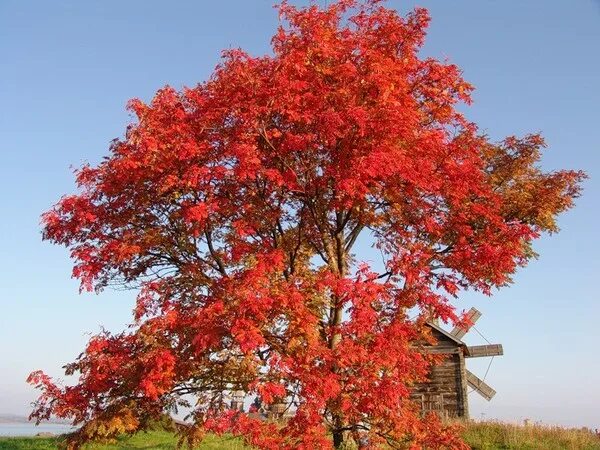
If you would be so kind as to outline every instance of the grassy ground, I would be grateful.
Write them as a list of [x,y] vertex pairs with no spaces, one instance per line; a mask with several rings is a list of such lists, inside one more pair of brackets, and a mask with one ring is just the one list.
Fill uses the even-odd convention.
[[[600,436],[592,431],[540,426],[522,426],[492,422],[470,422],[466,427],[463,435],[467,443],[476,450],[600,450]],[[155,431],[148,433],[141,433],[129,438],[123,438],[113,445],[88,445],[85,450],[132,450],[136,449],[157,450],[176,449],[176,440],[171,433],[160,431]],[[57,438],[39,438],[0,438],[0,450],[49,450],[57,448]],[[208,436],[197,450],[249,450],[238,440],[226,437],[220,438],[212,436]]]
[[600,435],[589,430],[579,429],[572,429],[535,425],[525,426],[494,422],[471,422],[466,426],[463,436],[466,442],[475,450],[498,450],[502,449],[529,450],[600,450]]
[[[172,433],[161,431],[155,431],[147,433],[140,433],[132,437],[119,439],[118,443],[112,444],[92,444],[85,447],[86,450],[132,450],[136,449],[157,450],[169,450],[176,449],[176,444],[177,440]],[[57,448],[58,438],[24,437],[20,438],[0,438],[0,450],[54,450]],[[247,450],[240,440],[224,437],[207,436],[197,450]]]

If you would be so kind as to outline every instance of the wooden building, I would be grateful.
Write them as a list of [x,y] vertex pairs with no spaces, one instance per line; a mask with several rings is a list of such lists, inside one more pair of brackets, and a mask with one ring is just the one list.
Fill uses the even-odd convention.
[[[471,391],[477,392],[489,401],[497,393],[482,380],[466,369],[466,358],[479,357],[498,356],[503,354],[503,350],[500,344],[469,346],[462,341],[462,337],[467,333],[470,327],[457,327],[449,333],[431,321],[426,324],[430,329],[437,343],[432,346],[427,346],[426,351],[444,355],[445,359],[438,365],[432,367],[428,381],[414,386],[411,398],[421,405],[422,413],[433,411],[444,417],[469,418],[468,395]],[[468,313],[471,326],[482,314],[473,307]]]
[[[475,391],[489,401],[497,393],[490,386],[466,369],[466,359],[474,357],[492,357],[502,355],[503,351],[501,344],[469,346],[461,340],[482,314],[473,307],[468,314],[470,327],[455,327],[452,331],[448,332],[432,322],[426,323],[436,341],[435,345],[426,345],[424,351],[444,355],[444,360],[438,365],[433,366],[430,373],[428,382],[421,383],[413,386],[411,397],[416,403],[420,404],[422,413],[435,412],[444,418],[469,418],[468,393]],[[255,405],[257,412],[252,414],[264,419],[281,420],[293,414],[286,403],[276,403],[264,408],[259,401]],[[244,411],[245,392],[236,390],[232,395],[230,407],[235,410]]]

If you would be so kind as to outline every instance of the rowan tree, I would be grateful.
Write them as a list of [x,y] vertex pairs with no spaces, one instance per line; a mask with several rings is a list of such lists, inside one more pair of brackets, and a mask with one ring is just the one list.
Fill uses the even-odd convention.
[[[337,449],[357,435],[369,449],[385,444],[395,448],[463,448],[455,430],[431,415],[424,417],[410,400],[410,385],[425,380],[432,360],[418,343],[429,338],[421,325],[427,319],[460,320],[451,299],[467,288],[486,293],[509,283],[515,270],[535,255],[530,244],[542,233],[557,231],[556,216],[572,206],[584,173],[566,170],[546,173],[538,166],[544,142],[538,134],[492,142],[456,109],[458,103],[469,103],[472,86],[464,81],[457,65],[419,56],[429,19],[426,9],[416,9],[404,17],[376,1],[339,0],[326,7],[278,5],[282,23],[272,39],[272,54],[256,58],[240,50],[228,50],[208,81],[188,89],[161,88],[149,104],[133,99],[128,108],[137,116],[122,138],[112,142],[109,156],[96,166],[85,165],[76,171],[78,194],[65,196],[43,216],[43,238],[69,248],[82,289],[99,291],[114,284],[139,289],[131,328],[119,334],[101,333],[91,338],[84,351],[65,371],[79,376],[76,385],[60,386],[42,372],[33,372],[28,381],[43,390],[31,417],[40,421],[55,415],[82,426],[69,442],[74,449],[84,441],[140,430],[164,412],[188,406],[190,425],[181,429],[182,442],[196,443],[206,431],[233,433],[262,449]],[[266,404],[285,404],[292,417],[281,423],[227,408],[228,397],[237,390]],[[354,249],[358,240],[379,249],[383,263],[367,264]],[[409,319],[408,311],[420,311],[418,319]]]

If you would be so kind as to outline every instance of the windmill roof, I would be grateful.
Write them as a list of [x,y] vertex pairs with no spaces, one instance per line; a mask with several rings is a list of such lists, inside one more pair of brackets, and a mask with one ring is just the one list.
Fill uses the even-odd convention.
[[432,322],[427,321],[426,324],[427,325],[439,332],[446,337],[459,345],[466,345],[463,341],[457,338],[448,332]]

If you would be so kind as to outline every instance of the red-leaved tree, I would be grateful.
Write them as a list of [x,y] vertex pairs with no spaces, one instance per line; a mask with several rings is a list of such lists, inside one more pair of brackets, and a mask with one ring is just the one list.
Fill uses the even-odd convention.
[[[463,448],[455,430],[432,416],[423,417],[410,400],[410,385],[425,380],[431,359],[417,343],[427,339],[422,326],[425,319],[458,320],[450,299],[466,288],[486,292],[509,283],[513,272],[535,255],[530,244],[540,233],[556,231],[555,215],[571,207],[584,174],[576,171],[542,172],[538,165],[544,142],[540,136],[511,137],[493,144],[455,109],[457,102],[469,103],[472,89],[455,65],[418,57],[429,19],[426,9],[416,9],[405,17],[375,1],[340,0],[326,7],[295,8],[284,1],[278,8],[283,21],[272,41],[272,56],[252,57],[240,50],[229,50],[209,80],[182,92],[165,86],[148,105],[134,99],[129,106],[138,118],[111,147],[109,156],[96,167],[84,166],[76,172],[79,194],[64,197],[43,218],[45,239],[69,248],[82,289],[98,291],[115,284],[139,289],[132,327],[121,334],[101,333],[91,338],[83,354],[65,370],[79,377],[74,386],[59,386],[42,372],[34,372],[28,380],[43,391],[31,416],[39,421],[55,415],[82,427],[68,441],[73,449],[86,441],[144,429],[153,418],[188,404],[190,425],[182,428],[182,442],[196,443],[206,431],[241,435],[250,444],[262,449],[338,449],[354,437],[367,449],[386,444],[394,448]],[[291,418],[278,422],[226,408],[227,400],[237,390],[265,404],[285,405]],[[370,267],[355,250],[357,241],[378,248],[383,264]],[[408,311],[421,311],[418,320],[409,320]]]

